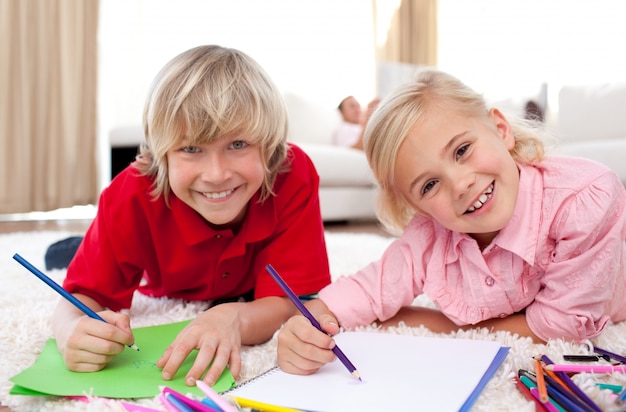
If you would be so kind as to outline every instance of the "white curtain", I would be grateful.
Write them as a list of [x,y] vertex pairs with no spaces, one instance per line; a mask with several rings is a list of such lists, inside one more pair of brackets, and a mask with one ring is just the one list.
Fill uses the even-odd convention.
[[49,210],[83,204],[92,204],[97,200],[96,133],[96,59],[97,53],[96,42],[99,0],[0,0],[0,126],[0,213],[14,213]]

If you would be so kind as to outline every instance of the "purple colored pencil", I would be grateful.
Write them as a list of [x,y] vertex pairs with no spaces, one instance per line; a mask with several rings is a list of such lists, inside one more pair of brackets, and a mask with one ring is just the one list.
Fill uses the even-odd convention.
[[608,357],[620,362],[624,364],[626,364],[626,357],[625,357],[621,355],[610,352],[604,349],[599,348],[594,346],[593,350],[598,354],[608,356]]
[[[314,327],[323,332],[320,324],[302,303],[295,293],[291,289],[273,267],[269,263],[266,267],[266,269],[271,276],[291,300],[302,314],[309,320]],[[336,344],[332,350],[337,357],[353,376],[361,381],[360,375],[356,368]]]

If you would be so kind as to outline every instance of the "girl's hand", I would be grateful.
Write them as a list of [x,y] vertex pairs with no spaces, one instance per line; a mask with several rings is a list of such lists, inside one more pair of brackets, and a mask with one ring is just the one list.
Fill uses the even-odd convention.
[[127,345],[131,345],[134,341],[130,326],[130,320],[128,315],[118,313],[110,311],[106,311],[98,313],[107,323],[85,316],[76,317],[65,324],[65,327],[56,329],[57,346],[68,369],[77,372],[93,372],[103,369],[115,356],[123,351]]
[[157,362],[157,366],[162,369],[162,375],[164,380],[171,380],[189,354],[194,350],[198,350],[197,357],[185,378],[185,383],[189,386],[194,386],[196,380],[200,380],[205,371],[207,372],[203,380],[208,385],[214,385],[227,365],[235,378],[239,375],[241,364],[240,350],[241,342],[241,324],[238,304],[225,303],[213,307],[199,315],[188,325],[182,330]]
[[312,325],[308,319],[301,315],[292,316],[278,335],[278,365],[283,371],[294,374],[307,375],[315,373],[321,367],[335,358],[332,348],[336,345],[330,335],[338,333],[339,329],[337,321],[331,314],[323,314],[316,318],[326,333],[320,331]]

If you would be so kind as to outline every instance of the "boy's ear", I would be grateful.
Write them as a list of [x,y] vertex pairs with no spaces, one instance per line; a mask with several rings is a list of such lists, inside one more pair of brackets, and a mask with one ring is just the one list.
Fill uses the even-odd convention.
[[504,140],[506,146],[509,151],[513,149],[515,145],[515,140],[510,124],[504,115],[500,110],[496,108],[492,108],[489,112],[489,117],[493,123],[499,136]]

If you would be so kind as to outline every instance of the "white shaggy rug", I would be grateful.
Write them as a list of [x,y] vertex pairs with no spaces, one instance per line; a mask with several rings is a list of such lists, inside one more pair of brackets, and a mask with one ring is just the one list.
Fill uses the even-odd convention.
[[[0,361],[0,404],[16,411],[123,411],[118,401],[96,399],[86,402],[50,397],[15,396],[8,394],[12,384],[7,380],[32,364],[46,341],[51,336],[50,315],[59,297],[12,259],[16,252],[44,271],[44,259],[45,251],[50,244],[74,234],[69,232],[45,231],[0,235]],[[473,406],[473,411],[534,411],[534,405],[525,399],[515,386],[513,378],[519,368],[533,370],[532,355],[545,354],[555,361],[562,361],[562,354],[587,353],[586,347],[555,340],[545,345],[532,344],[531,340],[506,333],[489,333],[485,330],[474,330],[443,335],[430,332],[424,328],[393,328],[392,333],[472,339],[495,340],[511,348],[508,356]],[[391,239],[369,234],[326,233],[332,276],[350,273],[381,255]],[[188,319],[205,308],[202,304],[184,304],[178,300],[152,299],[137,294],[131,313],[134,328]],[[241,382],[251,378],[275,366],[276,337],[265,344],[244,349]],[[626,377],[620,374],[610,375],[578,374],[574,379],[584,391],[607,411],[610,405],[609,392],[596,387],[595,382],[626,384]],[[626,322],[611,326],[594,343],[606,350],[626,354]],[[134,401],[144,406],[164,410],[157,398]],[[65,270],[53,270],[46,273],[56,281],[61,282],[65,274]],[[432,305],[427,299],[419,297],[415,304]],[[418,398],[409,410],[420,410]],[[372,331],[377,329],[373,325],[359,330]]]

